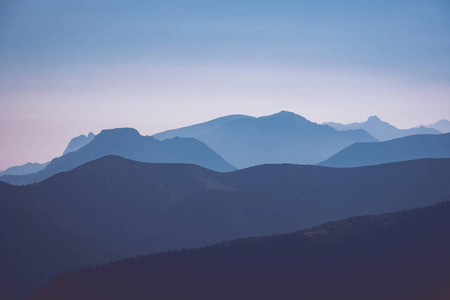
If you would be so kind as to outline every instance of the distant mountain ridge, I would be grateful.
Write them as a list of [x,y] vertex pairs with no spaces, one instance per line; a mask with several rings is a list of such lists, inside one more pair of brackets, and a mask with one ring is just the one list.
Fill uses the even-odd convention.
[[[220,124],[211,131],[209,123],[219,122],[217,120],[195,125],[196,131],[192,131],[189,127],[156,134],[155,137],[172,136],[176,134],[182,134],[186,137],[189,133],[195,138],[205,143],[230,163],[238,168],[244,168],[261,164],[280,163],[316,164],[355,142],[378,141],[363,130],[338,131],[326,125],[321,125],[311,122],[303,117],[291,112],[283,111],[269,116],[256,118],[245,116],[227,121],[231,116],[222,118]],[[199,130],[205,125],[208,130]],[[199,131],[205,133],[196,135]]]
[[420,134],[440,134],[441,132],[433,128],[429,128],[422,126],[414,128],[408,129],[399,129],[392,125],[379,119],[377,116],[370,116],[367,121],[360,123],[355,123],[345,124],[330,122],[324,124],[328,125],[340,131],[345,130],[363,129],[369,133],[377,139],[381,141],[385,141],[406,136]]
[[450,158],[450,133],[445,134],[431,135],[414,135],[383,142],[371,143],[356,143],[344,149],[325,161],[318,164],[322,166],[339,167],[354,167],[374,165],[402,161],[426,158]]
[[14,166],[9,168],[2,172],[0,172],[0,176],[7,175],[23,175],[32,174],[40,171],[44,169],[50,162],[45,163],[41,164],[37,163],[30,163],[30,162],[20,166]]
[[179,163],[191,163],[211,169],[224,172],[236,169],[203,143],[193,138],[176,138],[159,141],[152,137],[148,136],[141,136],[137,130],[130,128],[121,128],[117,129],[104,130],[99,134],[90,142],[81,148],[75,151],[67,153],[61,157],[53,159],[46,168],[36,173],[22,176],[4,176],[0,177],[0,181],[21,185],[35,183],[43,180],[55,174],[70,170],[85,163],[107,155],[118,155],[122,157],[144,162]]
[[[229,239],[289,232],[352,216],[396,211],[429,205],[443,201],[450,192],[450,159],[428,159],[368,167],[340,169],[306,165],[264,165],[228,173],[220,173],[189,164],[151,164],[133,161],[116,156],[105,156],[66,172],[60,173],[38,184],[17,187],[0,182],[0,245],[2,253],[8,253],[6,261],[0,261],[0,278],[8,278],[10,288],[15,287],[15,293],[27,293],[63,270],[141,254],[191,247],[203,246]],[[52,237],[65,237],[61,242],[55,242]],[[46,251],[38,250],[47,247]]]
[[390,214],[357,217],[326,224],[307,230],[286,234],[229,241],[204,248],[184,250],[140,257],[111,263],[100,267],[68,272],[56,278],[48,285],[31,296],[29,300],[76,299],[98,300],[103,299],[179,299],[187,295],[196,299],[346,299],[353,300],[368,299],[379,300],[418,299],[441,300],[450,299],[450,290],[443,289],[450,283],[450,261],[447,256],[450,251],[450,221],[450,202],[433,206]]
[[95,136],[91,131],[87,136],[83,135],[78,136],[74,138],[71,140],[63,153],[63,155],[67,154],[68,153],[73,152],[81,148],[89,143],[94,139]]
[[[11,167],[5,170],[0,172],[0,177],[4,175],[26,175],[36,173],[44,169],[51,161],[42,164],[36,163],[32,163],[30,162],[23,165]],[[95,136],[91,131],[88,136],[82,135],[76,137],[71,140],[65,150],[63,155],[77,150],[89,143]]]
[[431,124],[424,127],[433,128],[440,131],[444,133],[450,133],[450,121],[448,120],[443,119],[433,124]]
[[203,135],[208,134],[224,125],[229,122],[241,119],[253,119],[255,118],[250,116],[237,114],[235,115],[230,115],[214,119],[203,123],[195,124],[190,126],[184,127],[178,129],[174,129],[166,131],[153,135],[156,139],[163,140],[168,138],[172,138],[177,136],[180,137],[195,137]]

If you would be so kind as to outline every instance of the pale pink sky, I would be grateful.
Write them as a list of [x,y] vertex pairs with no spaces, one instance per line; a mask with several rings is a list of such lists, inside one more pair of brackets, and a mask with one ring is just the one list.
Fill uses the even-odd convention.
[[308,66],[283,68],[267,65],[233,64],[194,64],[172,65],[165,63],[160,65],[92,65],[47,69],[44,74],[30,73],[25,76],[9,78],[0,91],[0,138],[2,145],[0,152],[0,169],[29,162],[45,162],[61,154],[72,137],[91,132],[98,133],[104,128],[135,127],[141,134],[150,135],[165,130],[193,124],[229,114],[245,114],[256,116],[272,114],[282,110],[292,111],[318,123],[333,121],[346,123],[364,121],[369,115],[376,115],[401,129],[423,124],[429,124],[450,116],[450,86],[415,80],[414,76],[407,78],[394,77],[378,74],[366,74],[352,70],[322,70]]

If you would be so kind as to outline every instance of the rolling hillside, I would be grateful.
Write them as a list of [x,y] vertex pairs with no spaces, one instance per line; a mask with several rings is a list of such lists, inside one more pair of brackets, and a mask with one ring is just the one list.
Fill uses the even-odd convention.
[[[370,167],[339,169],[315,166],[283,165],[265,165],[227,173],[219,173],[193,165],[183,164],[151,164],[127,160],[116,156],[106,156],[33,185],[19,186],[0,184],[0,218],[2,222],[1,251],[8,254],[1,276],[14,283],[9,287],[18,287],[10,293],[25,294],[49,280],[56,274],[69,268],[83,267],[98,262],[160,251],[203,246],[230,239],[290,232],[351,216],[398,211],[440,202],[450,191],[450,159],[419,160]],[[61,264],[48,264],[55,255],[65,262]],[[72,255],[71,249],[77,249],[77,255]],[[97,250],[107,248],[110,252]]]
[[447,286],[450,281],[449,239],[450,229],[450,203],[446,202],[439,205],[391,214],[357,217],[324,225],[296,233],[230,241],[204,248],[178,251],[128,259],[97,268],[65,273],[28,299],[32,300],[45,299],[178,299],[187,296],[197,299],[370,299],[412,299],[445,300],[450,296]]

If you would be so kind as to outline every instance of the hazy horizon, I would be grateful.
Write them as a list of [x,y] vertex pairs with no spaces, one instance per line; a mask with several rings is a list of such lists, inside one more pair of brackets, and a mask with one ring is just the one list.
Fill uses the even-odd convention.
[[445,1],[325,1],[237,1],[215,2],[199,0],[189,1],[109,1],[103,0],[74,2],[49,0],[6,1],[0,4],[0,138],[3,146],[0,152],[0,169],[31,162],[44,162],[61,155],[71,138],[108,128],[133,127],[145,136],[166,130],[199,123],[230,114],[244,114],[258,117],[285,110],[294,112],[316,123],[332,121],[342,123],[363,122],[373,114],[399,128],[408,128],[450,118],[450,42],[450,4]]
[[[86,132],[80,133],[73,136],[67,138],[66,142],[63,142],[57,149],[61,149],[60,153],[55,152],[56,154],[52,157],[47,159],[45,158],[41,161],[29,161],[26,157],[24,163],[6,164],[4,168],[0,168],[0,171],[3,171],[10,167],[25,164],[29,162],[34,163],[45,163],[49,161],[54,158],[61,156],[63,151],[67,146],[70,140],[76,136],[83,135],[87,136],[91,132],[95,134],[95,135],[99,134],[102,130],[106,129],[121,128],[133,128],[137,130],[141,135],[146,135],[151,136],[158,133],[168,130],[179,128],[209,121],[217,118],[216,117],[200,121],[199,122],[189,123],[175,127],[172,127],[154,132],[142,132],[139,128],[135,128],[130,126],[121,126],[106,128],[101,128],[97,130],[93,130]],[[367,118],[348,123],[361,122],[365,122],[369,116]],[[268,115],[260,115],[256,116],[247,114],[247,115],[255,117],[262,117]],[[310,121],[319,124],[325,123],[323,122],[316,122],[307,118]],[[384,120],[381,118],[382,122],[387,120]],[[278,111],[273,113],[273,114],[278,113]],[[218,116],[218,118],[224,116]],[[396,126],[389,122],[390,124]],[[424,125],[423,123],[419,125]]]

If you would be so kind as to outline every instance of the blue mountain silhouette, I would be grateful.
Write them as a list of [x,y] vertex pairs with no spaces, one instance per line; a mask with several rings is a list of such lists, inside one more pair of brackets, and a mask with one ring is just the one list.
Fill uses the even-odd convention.
[[236,115],[230,115],[214,119],[210,121],[181,128],[165,131],[152,136],[158,139],[163,140],[168,138],[172,138],[177,136],[182,137],[197,137],[203,135],[208,134],[219,128],[229,122],[241,119],[254,119],[254,117],[243,115],[238,114]]
[[443,119],[433,124],[428,125],[425,127],[433,128],[440,131],[444,133],[450,133],[450,121],[448,120]]
[[322,162],[318,165],[334,167],[352,167],[373,165],[401,161],[425,158],[450,158],[450,133],[448,134],[424,135],[415,135],[387,141],[374,143],[356,143],[348,147]]
[[89,143],[94,139],[95,136],[91,131],[87,136],[83,135],[78,136],[74,138],[71,140],[63,153],[63,155],[67,154],[68,153],[73,152],[81,148]]
[[[320,125],[309,121],[303,117],[291,112],[283,111],[276,114],[260,118],[246,117],[241,117],[236,120],[231,120],[222,124],[211,131],[209,130],[205,133],[193,136],[204,142],[231,164],[239,168],[243,168],[260,164],[279,163],[315,164],[327,158],[346,147],[356,142],[362,142],[377,141],[371,135],[362,130],[338,131],[326,125]],[[179,132],[185,135],[192,132],[185,128],[170,131],[171,136]],[[165,136],[167,131],[154,136],[159,137]],[[205,123],[196,125],[198,127],[209,125]]]
[[0,181],[21,185],[33,183],[41,181],[55,174],[70,170],[85,163],[107,155],[118,155],[122,157],[144,162],[175,163],[190,163],[205,167],[213,170],[226,172],[236,169],[203,143],[193,138],[180,138],[178,137],[161,141],[149,136],[141,136],[137,130],[130,128],[122,128],[117,129],[104,130],[99,134],[88,144],[76,151],[68,153],[58,158],[53,159],[43,170],[34,174],[19,176],[4,176],[0,177]]
[[23,165],[11,167],[2,172],[0,172],[0,176],[7,175],[21,175],[32,174],[40,171],[44,169],[49,163],[49,162],[43,164],[35,163],[30,163],[30,162]]
[[[14,166],[9,168],[4,171],[0,172],[0,176],[7,175],[24,175],[36,173],[44,169],[51,161],[42,164],[38,163],[32,163],[30,162],[26,164],[18,166]],[[81,135],[76,137],[71,140],[65,150],[63,155],[67,153],[75,151],[79,149],[87,144],[92,141],[95,136],[92,132],[87,135],[89,136]]]
[[434,128],[429,128],[422,126],[414,128],[408,129],[399,129],[392,125],[387,122],[383,121],[376,116],[370,116],[367,121],[360,123],[343,124],[331,122],[324,123],[340,131],[345,130],[363,129],[369,133],[378,140],[383,141],[389,140],[406,136],[420,134],[437,134],[442,133]]

